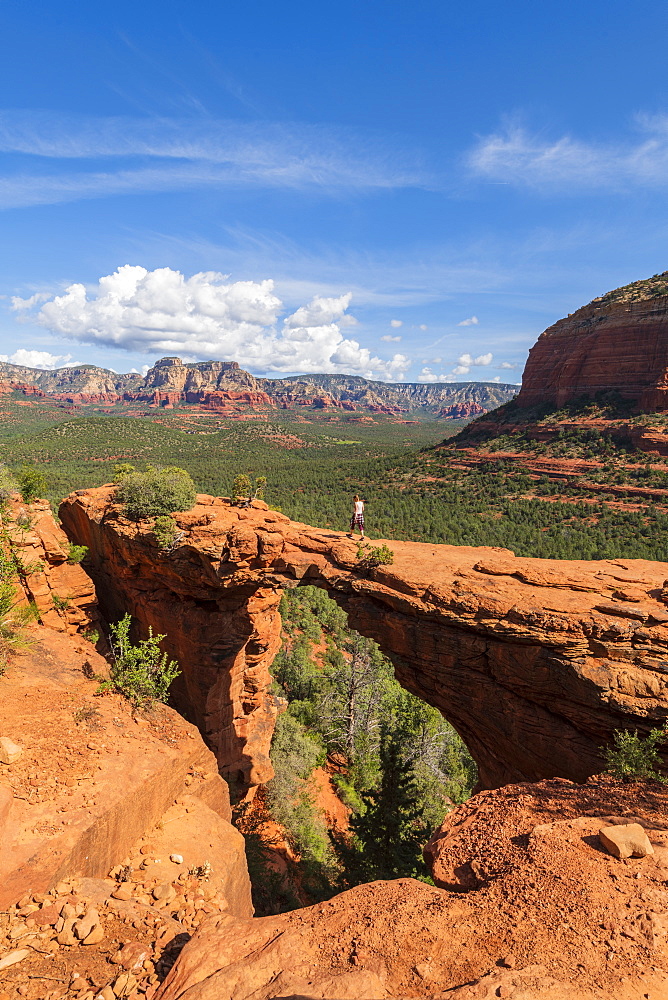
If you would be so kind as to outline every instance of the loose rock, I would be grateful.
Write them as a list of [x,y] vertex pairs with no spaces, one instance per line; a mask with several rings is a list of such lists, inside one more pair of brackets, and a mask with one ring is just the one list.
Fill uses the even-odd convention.
[[633,856],[640,858],[655,854],[654,850],[644,829],[638,823],[600,828],[598,835],[600,842],[610,854],[620,859],[625,859]]
[[6,765],[11,765],[21,757],[23,753],[23,748],[7,737],[0,737],[0,762]]

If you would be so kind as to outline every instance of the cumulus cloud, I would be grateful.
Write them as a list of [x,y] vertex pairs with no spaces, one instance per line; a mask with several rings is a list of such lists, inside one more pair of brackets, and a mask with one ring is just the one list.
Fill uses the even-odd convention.
[[62,355],[54,355],[46,351],[18,349],[11,355],[0,354],[0,362],[7,362],[16,365],[45,370],[53,370],[61,367],[65,367],[72,361],[72,354]]
[[501,362],[498,366],[495,366],[500,369],[515,370],[519,367],[516,363],[505,362]]
[[478,325],[479,319],[475,315],[465,319],[457,324],[458,326],[463,327],[467,327],[473,325]]
[[478,366],[487,366],[493,361],[493,353],[487,353],[474,358],[470,353],[464,353],[458,357],[458,365],[452,370],[452,374],[457,375],[469,374],[471,367]]
[[167,267],[150,271],[140,266],[124,265],[111,275],[103,276],[92,291],[79,282],[69,286],[64,293],[41,305],[35,320],[55,333],[84,344],[102,344],[136,352],[185,355],[194,358],[238,361],[242,366],[255,371],[356,373],[364,376],[391,379],[402,377],[411,361],[400,353],[387,360],[374,356],[356,340],[344,337],[341,329],[357,322],[347,312],[351,299],[350,293],[332,297],[317,296],[281,320],[284,304],[275,293],[273,280],[229,282],[227,276],[214,272],[202,272],[189,277]]
[[35,294],[26,299],[15,296],[12,296],[10,308],[14,311],[18,312],[31,309],[36,305],[49,299],[50,297],[49,293],[35,293]]
[[397,343],[401,341],[403,337],[399,336],[385,335],[380,338],[383,342],[393,343]]
[[403,326],[403,321],[394,319],[390,321],[390,326],[394,328],[399,328]]

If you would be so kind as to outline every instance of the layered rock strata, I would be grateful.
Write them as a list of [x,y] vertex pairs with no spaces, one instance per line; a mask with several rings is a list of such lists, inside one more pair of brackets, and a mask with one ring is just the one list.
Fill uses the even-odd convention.
[[71,540],[90,546],[91,569],[105,615],[113,620],[129,610],[141,628],[166,633],[165,648],[180,661],[183,673],[174,690],[177,705],[202,731],[215,752],[222,772],[242,786],[254,786],[272,775],[267,753],[278,706],[269,693],[269,669],[280,640],[279,600],[282,589],[304,583],[323,587],[347,610],[352,626],[377,641],[394,663],[397,679],[409,690],[438,708],[460,733],[477,761],[482,788],[560,775],[580,781],[602,769],[601,745],[611,742],[614,729],[647,730],[664,721],[668,691],[668,609],[665,602],[668,564],[631,560],[583,562],[517,558],[507,550],[388,541],[395,563],[369,570],[359,566],[357,544],[338,533],[297,523],[259,503],[245,511],[222,499],[201,495],[192,511],[174,516],[182,536],[171,552],[160,551],[148,522],[132,524],[112,501],[113,486],[72,494],[61,506],[62,523]]
[[636,301],[595,300],[547,329],[532,348],[524,371],[521,391],[517,399],[518,405],[527,407],[547,403],[557,407],[580,397],[592,397],[601,392],[612,392],[635,403],[644,413],[668,410],[668,296],[664,295]]

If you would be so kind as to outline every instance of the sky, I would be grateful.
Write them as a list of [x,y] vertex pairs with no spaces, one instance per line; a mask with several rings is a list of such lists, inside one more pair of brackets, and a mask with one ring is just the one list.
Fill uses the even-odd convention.
[[0,26],[5,45],[0,70],[0,360],[46,368],[87,362],[120,371],[143,370],[163,355],[236,361],[255,374],[274,377],[301,372],[344,372],[382,380],[519,382],[529,348],[542,330],[600,293],[668,268],[668,84],[666,56],[667,5],[645,0],[511,1],[345,0],[329,3],[200,0],[102,4],[2,0]]

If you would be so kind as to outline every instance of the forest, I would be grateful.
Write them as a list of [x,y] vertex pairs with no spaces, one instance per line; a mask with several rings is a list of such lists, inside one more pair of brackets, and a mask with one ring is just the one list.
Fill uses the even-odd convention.
[[[262,792],[262,801],[272,819],[281,824],[289,844],[299,859],[282,879],[276,876],[266,858],[266,842],[252,821],[254,811],[241,808],[240,824],[246,835],[256,910],[264,914],[329,897],[342,889],[377,879],[411,876],[430,882],[421,849],[451,807],[469,797],[477,777],[475,765],[460,737],[438,711],[404,690],[395,679],[392,666],[373,641],[350,629],[345,612],[321,590],[310,586],[284,592],[280,608],[283,621],[283,645],[273,664],[274,693],[285,700],[286,711],[278,718],[271,755],[276,774]],[[350,813],[348,833],[329,829],[317,801],[317,789],[313,779],[315,768],[325,768]]]
[[[127,463],[140,472],[175,466],[188,471],[198,491],[231,497],[238,476],[267,477],[265,500],[295,520],[346,531],[354,492],[365,498],[367,537],[508,548],[522,556],[576,559],[635,557],[668,561],[668,511],[657,502],[619,503],[624,486],[666,487],[663,463],[631,450],[590,429],[564,431],[546,448],[595,459],[586,481],[570,477],[560,482],[528,472],[502,453],[508,443],[516,453],[543,447],[520,433],[489,439],[471,466],[470,432],[458,435],[462,423],[425,419],[408,423],[381,416],[360,421],[346,414],[311,414],[308,419],[289,411],[245,420],[224,419],[213,414],[159,411],[146,417],[69,415],[56,408],[4,398],[0,424],[2,459],[21,482],[44,484],[54,509],[68,492],[118,480],[117,469]],[[257,913],[270,913],[326,898],[347,887],[379,878],[406,876],[428,879],[421,849],[448,809],[467,798],[476,780],[475,765],[458,735],[437,711],[403,690],[376,644],[350,629],[345,613],[320,590],[302,586],[282,597],[283,644],[273,666],[275,696],[285,701],[271,748],[276,777],[261,791],[254,809],[242,808],[235,819],[245,834]],[[324,774],[349,812],[346,831],[330,827],[319,804],[316,776]],[[268,857],[265,818],[278,826],[290,851],[282,875]]]
[[[354,421],[354,415],[310,415],[309,421],[291,411],[278,411],[273,419],[227,420],[208,414],[191,415],[159,411],[145,418],[112,416],[72,417],[47,405],[30,407],[12,399],[4,400],[0,420],[0,445],[4,462],[16,472],[25,466],[43,471],[54,508],[66,493],[112,481],[114,465],[127,461],[138,467],[179,465],[191,474],[199,491],[229,497],[235,475],[267,476],[266,500],[293,518],[317,526],[346,530],[352,494],[364,496],[369,537],[467,545],[489,545],[509,548],[518,555],[568,559],[637,558],[668,560],[668,515],[662,506],[651,503],[625,507],[618,493],[592,492],[580,481],[557,482],[523,472],[492,452],[473,470],[457,468],[457,444],[443,448],[441,442],[461,430],[461,422],[424,420],[406,424],[379,415],[372,423]],[[594,436],[583,443],[601,459],[599,469],[592,472],[592,481],[663,487],[665,474],[650,465],[645,454],[610,451],[608,440]]]

